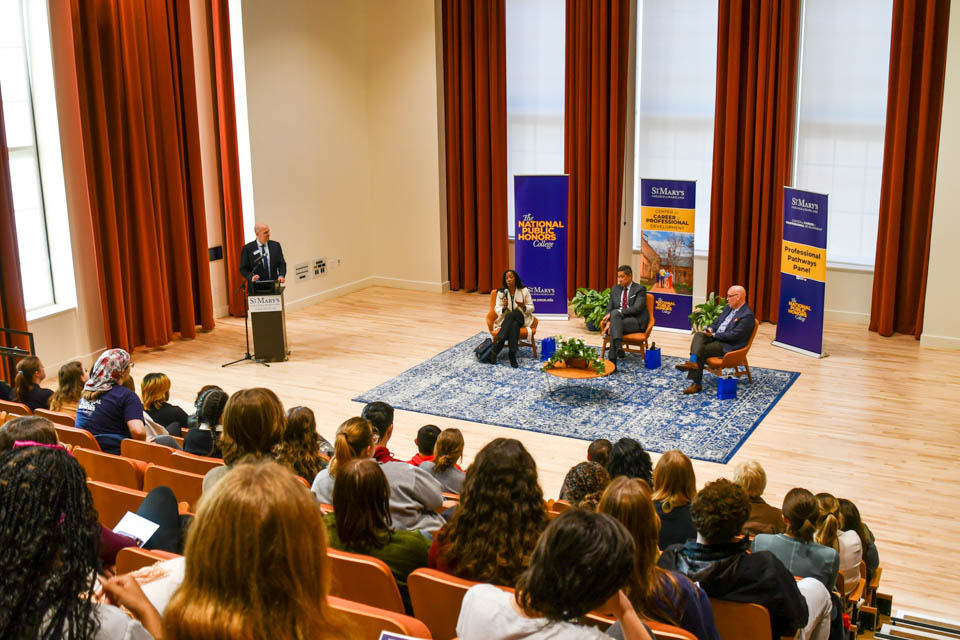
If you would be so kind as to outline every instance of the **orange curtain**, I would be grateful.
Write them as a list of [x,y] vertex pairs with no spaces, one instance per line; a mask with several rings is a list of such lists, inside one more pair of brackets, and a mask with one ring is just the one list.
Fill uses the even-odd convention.
[[505,0],[444,0],[442,5],[445,133],[449,277],[451,289],[487,292],[498,286],[503,272],[509,265],[508,248],[506,140]]
[[706,290],[724,295],[729,286],[739,283],[747,288],[749,304],[759,319],[776,323],[778,314],[782,219],[783,186],[789,183],[794,129],[800,14],[800,0],[744,0],[720,3],[718,26],[717,82],[710,233]]
[[183,337],[195,337],[197,324],[210,330],[214,324],[207,246],[189,7],[187,0],[71,0],[82,134],[92,210],[97,266],[107,346],[131,349],[137,346],[153,347],[168,343],[177,331]]
[[239,273],[240,255],[243,244],[243,217],[240,186],[236,119],[228,0],[212,0],[211,6],[212,42],[214,69],[214,88],[217,123],[221,189],[224,266],[228,291],[229,313],[234,316],[243,316],[245,312],[244,294],[240,289],[242,278]]
[[630,7],[630,0],[566,0],[565,171],[569,174],[568,297],[572,297],[578,286],[604,290],[615,277],[618,264],[623,183]]
[[921,337],[926,289],[945,69],[950,4],[949,0],[895,0],[892,25],[885,141],[870,329],[888,337],[896,332]]
[[[0,327],[21,331],[27,331],[27,324],[21,277],[13,196],[7,142],[6,143],[2,95],[0,95]],[[8,358],[0,357],[0,378],[12,383],[15,372],[13,361],[8,362]],[[14,338],[0,332],[0,346],[10,346],[29,348],[29,343],[24,339]]]

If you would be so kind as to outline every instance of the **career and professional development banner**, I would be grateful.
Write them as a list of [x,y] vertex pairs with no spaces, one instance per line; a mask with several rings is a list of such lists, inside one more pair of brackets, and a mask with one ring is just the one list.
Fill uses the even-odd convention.
[[688,331],[691,327],[689,316],[692,311],[693,264],[696,181],[641,179],[641,256],[639,273],[634,273],[634,278],[644,284],[654,296],[655,327]]
[[529,288],[537,317],[551,319],[569,319],[566,295],[567,265],[568,182],[568,175],[538,175],[534,176],[514,176],[515,210],[515,266],[523,284]]
[[776,339],[773,344],[816,357],[823,357],[822,340],[825,288],[828,195],[784,187],[784,217],[781,264],[780,299]]

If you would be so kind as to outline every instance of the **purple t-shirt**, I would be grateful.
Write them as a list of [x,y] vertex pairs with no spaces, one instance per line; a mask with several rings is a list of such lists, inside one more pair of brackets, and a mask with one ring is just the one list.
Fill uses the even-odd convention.
[[88,431],[94,435],[109,434],[116,434],[126,438],[132,437],[126,422],[132,420],[142,420],[144,411],[142,403],[136,393],[120,385],[115,385],[104,394],[92,401],[81,398],[78,404],[75,426]]

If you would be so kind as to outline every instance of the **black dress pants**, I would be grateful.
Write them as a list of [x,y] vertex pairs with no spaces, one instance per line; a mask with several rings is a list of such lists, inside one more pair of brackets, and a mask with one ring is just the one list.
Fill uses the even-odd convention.
[[496,352],[499,353],[503,346],[504,342],[508,343],[509,353],[516,353],[518,349],[518,343],[520,334],[520,330],[524,327],[525,318],[523,313],[519,310],[513,310],[506,314],[501,324],[496,343]]
[[179,513],[178,503],[171,489],[164,486],[159,486],[149,492],[137,510],[138,515],[159,525],[159,528],[143,546],[147,549],[153,549],[166,551],[174,553],[182,553],[182,540],[181,533],[183,520]]
[[697,355],[697,369],[689,371],[687,377],[696,384],[702,384],[703,370],[706,359],[712,357],[722,357],[723,353],[723,343],[701,332],[697,332],[693,338],[690,349],[690,353]]

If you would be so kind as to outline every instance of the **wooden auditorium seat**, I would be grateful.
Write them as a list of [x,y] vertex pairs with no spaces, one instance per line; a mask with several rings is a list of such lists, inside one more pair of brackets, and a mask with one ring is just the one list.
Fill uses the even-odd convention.
[[420,620],[400,613],[372,607],[333,596],[328,596],[328,602],[333,609],[347,619],[347,624],[352,626],[350,638],[357,640],[379,640],[382,631],[386,631],[406,635],[415,638],[431,639],[432,635],[427,627]]
[[160,550],[149,550],[136,547],[129,547],[120,550],[117,555],[116,560],[116,574],[121,575],[133,572],[143,567],[152,565],[168,559],[179,557],[179,555],[174,553]]
[[171,489],[178,502],[187,502],[190,510],[195,511],[202,493],[203,475],[191,473],[168,467],[153,464],[149,464],[144,475],[143,489],[148,492],[157,486],[165,486]]
[[223,466],[224,463],[222,459],[195,455],[176,450],[172,450],[172,454],[165,466],[186,472],[204,475],[210,470],[216,467]]
[[[622,348],[625,352],[638,353],[643,357],[647,348],[650,335],[655,324],[654,303],[654,294],[646,293],[646,304],[649,318],[649,322],[645,331],[624,334],[622,341]],[[603,358],[610,342],[609,336],[605,334],[601,350],[600,357]],[[632,349],[629,347],[639,347],[639,349]]]
[[[535,316],[533,322],[530,328],[521,327],[518,342],[519,346],[528,346],[532,348],[534,359],[538,357],[535,335],[538,324],[538,320]],[[494,289],[490,294],[490,306],[486,318],[487,330],[491,335],[493,340],[496,341],[499,331],[494,331],[493,326],[498,316],[495,311],[496,302],[498,290]]]
[[87,480],[87,485],[92,495],[94,506],[98,513],[99,522],[107,528],[112,529],[128,511],[135,513],[146,496],[146,492],[92,480]]
[[366,555],[347,552],[328,548],[327,553],[332,575],[330,595],[398,613],[405,613],[402,599],[394,577],[390,569],[382,560]]
[[90,450],[100,452],[101,450],[99,444],[91,433],[83,429],[54,424],[54,428],[57,434],[57,438],[61,443],[73,445],[75,447],[81,447]]
[[79,447],[75,447],[72,453],[84,469],[89,479],[137,490],[142,489],[142,476],[138,470],[137,464],[132,460],[123,457]]
[[121,442],[121,455],[127,458],[139,460],[150,463],[166,466],[170,466],[169,461],[173,454],[174,449],[166,446],[144,441],[127,438]]
[[0,400],[0,411],[4,412],[8,414],[7,419],[11,419],[10,416],[18,417],[19,416],[28,416],[32,415],[32,412],[28,406],[24,404],[12,401]]
[[55,424],[70,427],[75,427],[75,416],[68,413],[54,411],[46,409],[39,408],[34,411],[34,415],[45,418]]

